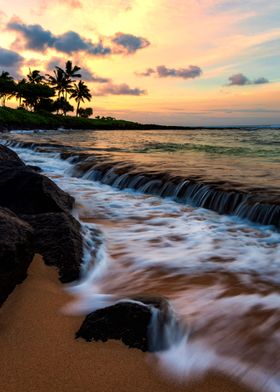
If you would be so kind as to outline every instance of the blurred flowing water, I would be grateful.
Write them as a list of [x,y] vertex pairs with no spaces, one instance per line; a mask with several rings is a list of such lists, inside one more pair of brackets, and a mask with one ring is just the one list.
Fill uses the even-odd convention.
[[256,391],[280,391],[280,241],[279,226],[280,178],[280,130],[245,130],[148,131],[61,131],[3,134],[2,142],[11,145],[26,163],[37,165],[61,187],[76,198],[77,204],[75,213],[83,223],[85,236],[85,263],[82,280],[71,289],[76,296],[76,301],[68,306],[70,311],[86,313],[124,298],[142,294],[166,296],[175,312],[185,323],[187,332],[167,350],[157,354],[156,360],[163,370],[181,379],[199,375],[210,369],[219,370],[247,383]]

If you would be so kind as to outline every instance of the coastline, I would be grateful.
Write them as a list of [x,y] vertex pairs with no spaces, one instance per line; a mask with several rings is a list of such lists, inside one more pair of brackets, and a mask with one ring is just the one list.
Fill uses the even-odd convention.
[[45,266],[40,256],[36,255],[29,269],[28,276],[26,280],[14,290],[0,310],[1,319],[0,324],[1,337],[0,341],[1,353],[0,366],[2,370],[2,376],[0,382],[0,389],[6,392],[49,391],[64,392],[93,391],[98,392],[111,391],[134,392],[148,390],[159,392],[181,391],[188,392],[249,392],[250,390],[230,380],[225,376],[217,374],[210,374],[201,380],[187,382],[181,385],[171,380],[164,380],[147,362],[143,353],[135,349],[129,349],[118,341],[87,343],[80,339],[74,340],[75,333],[81,324],[83,316],[76,317],[64,315],[61,310],[71,299],[70,295],[63,289],[57,278],[56,269]]
[[[248,129],[252,130],[262,128],[262,126],[247,125],[225,126],[183,126],[173,125],[151,124],[143,124],[136,122],[125,120],[120,120],[112,118],[86,118],[71,116],[64,116],[47,113],[37,112],[39,113],[29,112],[25,110],[21,110],[4,107],[0,107],[0,132],[7,132],[15,130],[57,130],[61,129],[68,130],[152,130],[209,130],[213,129],[226,130],[233,130]],[[263,127],[279,129],[280,125],[264,125]]]
[[[128,167],[123,169],[124,162],[120,159],[115,162],[100,156],[100,162],[94,159],[87,153],[83,153],[83,150],[73,149],[73,145],[66,146],[54,143],[46,138],[44,142],[29,140],[25,141],[20,135],[5,135],[6,145],[10,148],[20,148],[49,153],[58,153],[63,160],[75,158],[73,163],[75,172],[78,177],[91,176],[96,172],[98,176],[98,181],[122,189],[133,189],[142,193],[158,195],[163,198],[171,197],[179,203],[189,200],[196,206],[211,210],[224,215],[234,215],[240,218],[245,219],[257,224],[272,226],[279,230],[280,224],[279,186],[273,185],[269,189],[261,179],[258,184],[250,183],[247,178],[243,181],[239,179],[227,180],[227,176],[208,178],[200,174],[182,175],[173,171],[155,170],[149,173],[149,167],[141,165],[141,161],[127,159]],[[118,184],[118,180],[126,171],[127,181],[123,180]],[[134,180],[145,173],[145,180],[139,182]],[[109,181],[108,173],[113,169],[115,174]],[[260,179],[265,175],[264,170],[257,175]],[[145,188],[145,184],[150,184],[149,188]],[[151,168],[154,161],[150,161]],[[111,150],[104,148],[106,152]],[[36,136],[41,138],[42,134]]]
[[[71,317],[63,315],[60,311],[71,299],[58,282],[56,271],[44,265],[41,258],[37,256],[28,270],[28,277],[9,297],[0,312],[1,349],[3,354],[1,366],[4,371],[3,389],[8,392],[39,390],[43,392],[52,389],[59,391],[109,391],[117,389],[121,391],[139,391],[148,390],[168,392],[172,390],[190,392],[216,392],[221,391],[244,392],[249,390],[223,375],[211,372],[201,379],[189,380],[180,385],[176,381],[167,381],[157,372],[155,364],[147,363],[144,354],[136,350],[128,349],[120,343],[112,340],[107,343],[89,343],[73,339],[83,320],[81,317]],[[55,265],[59,268],[61,281],[65,282],[73,280],[78,272],[81,259],[80,253],[73,261],[66,254],[62,265],[59,261],[59,253],[51,253],[59,243],[60,249],[66,248],[58,237],[57,231],[64,232],[57,223],[65,225],[70,231],[75,230],[66,240],[72,239],[72,249],[77,251],[76,237],[81,228],[69,223],[69,212],[74,202],[74,198],[59,188],[55,188],[47,177],[36,174],[36,166],[25,166],[16,153],[3,146],[3,167],[7,166],[6,160],[10,161],[11,170],[27,172],[32,178],[37,176],[53,188],[52,198],[54,205],[48,205],[48,211],[42,214],[41,208],[46,207],[42,193],[41,205],[37,205],[38,211],[33,210],[34,206],[29,197],[23,202],[24,214],[21,210],[20,217],[28,222],[33,228],[37,244],[33,251],[44,256],[44,261],[49,265]],[[78,263],[76,271],[70,271],[75,259]],[[17,198],[15,204],[8,207],[19,209]],[[46,227],[46,222],[49,230],[44,234],[41,229]],[[9,204],[12,198],[3,201]],[[45,242],[46,234],[50,242]],[[60,197],[54,196],[57,191]],[[56,212],[51,212],[54,207]],[[68,219],[64,217],[66,212]]]

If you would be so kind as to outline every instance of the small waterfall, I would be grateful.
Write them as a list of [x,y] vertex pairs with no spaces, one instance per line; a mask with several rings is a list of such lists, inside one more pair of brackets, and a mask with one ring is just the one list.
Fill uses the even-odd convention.
[[170,305],[166,304],[167,309],[163,311],[154,306],[151,306],[152,317],[151,320],[148,333],[148,340],[151,353],[152,352],[156,352],[169,350],[171,347],[179,345],[183,340],[186,340],[187,336],[187,329],[179,321]]
[[[131,189],[170,198],[180,203],[191,203],[215,210],[220,213],[233,214],[259,223],[274,224],[279,227],[280,204],[276,197],[265,197],[256,190],[249,191],[240,190],[238,186],[219,183],[211,183],[201,178],[173,176],[167,173],[147,172],[131,165],[120,163],[83,155],[61,153],[58,149],[52,149],[50,157],[54,156],[54,152],[60,153],[60,157],[68,161],[63,163],[63,168],[67,167],[67,174],[74,176],[102,182],[106,175],[110,171],[107,177],[108,184],[119,189]],[[160,350],[150,356],[149,360],[155,359],[165,375],[176,375],[176,380],[203,374],[209,370],[218,369],[228,375],[237,376],[243,381],[256,387],[261,391],[278,392],[280,382],[278,374],[273,367],[267,371],[258,368],[256,364],[251,367],[247,364],[218,352],[211,341],[214,332],[206,333],[199,337],[196,333],[195,323],[190,318],[185,322],[192,327],[186,329],[179,322],[171,308],[163,312],[157,307],[152,304],[146,304],[151,310],[152,316],[149,328],[149,338],[151,350]],[[110,261],[102,233],[93,224],[83,224],[84,242],[84,267],[82,279],[76,286],[69,287],[78,297],[76,305],[69,307],[68,311],[84,314],[112,305],[120,301],[120,296],[105,293],[104,288],[99,283],[109,270]],[[252,259],[253,271],[269,271],[270,276],[276,274],[277,264],[271,272],[267,267],[277,258],[277,253],[272,253],[269,258],[268,240],[260,247],[252,244],[258,256]],[[222,226],[223,230],[218,233],[215,238],[222,232],[225,236],[222,240],[226,251],[234,237],[230,237],[230,241],[226,242],[226,226]],[[198,226],[199,238],[193,249],[198,248],[197,243],[204,243],[204,235],[203,226]],[[211,307],[204,290],[197,295],[206,300],[205,308],[211,313]],[[237,310],[245,301],[243,295],[238,295]],[[200,311],[202,307],[200,302],[194,302],[193,309]],[[243,242],[233,244],[238,250],[247,244]],[[274,296],[265,308],[273,308],[275,299]],[[91,184],[98,187],[100,195],[106,188],[97,184]],[[263,355],[268,355],[276,361],[274,355],[264,349]],[[235,309],[225,304],[226,308],[235,316]],[[224,348],[227,342],[220,339],[218,346]],[[275,244],[279,243],[278,234],[273,232]],[[268,260],[267,264],[258,265],[257,260]],[[218,297],[217,310],[221,310],[221,304]],[[167,211],[171,203],[163,203]],[[269,297],[264,291],[260,299]],[[186,304],[191,307],[192,300],[187,299]],[[68,178],[69,183],[81,180]],[[218,217],[213,214],[212,226]],[[205,313],[202,312],[200,319],[205,321]],[[218,313],[222,322],[225,317],[222,313]],[[174,226],[179,224],[177,216],[174,220]],[[194,225],[187,213],[190,226]],[[171,252],[172,266],[175,253]],[[49,154],[44,157],[48,165]],[[121,301],[133,301],[130,297]],[[223,225],[223,220],[219,218],[219,224]],[[125,242],[130,240],[124,234]],[[37,149],[36,145],[32,143],[32,148]],[[189,235],[184,223],[184,230]],[[195,258],[195,266],[199,263]],[[17,143],[18,148],[24,147]],[[218,334],[223,329],[219,327]],[[71,161],[72,167],[67,163]],[[249,236],[248,241],[253,240]],[[129,276],[129,270],[125,271]],[[106,286],[109,292],[113,292]]]
[[266,225],[274,225],[279,228],[280,226],[280,206],[279,202],[275,201],[275,204],[250,200],[250,198],[248,198],[236,208],[236,215],[242,218],[248,219],[255,222]]
[[278,230],[280,227],[280,208],[279,195],[273,194],[269,195],[269,189],[265,195],[263,190],[245,188],[237,184],[230,184],[219,181],[215,182],[210,182],[206,179],[198,177],[192,177],[186,178],[156,171],[147,172],[130,163],[118,162],[113,161],[103,156],[96,156],[73,151],[73,147],[54,144],[43,143],[37,144],[30,142],[19,142],[12,140],[4,140],[2,143],[13,148],[26,148],[41,152],[50,152],[59,154],[60,158],[68,160],[73,166],[69,174],[75,177],[82,177],[89,180],[96,181],[112,186],[121,190],[130,189],[140,192],[166,198],[170,198],[177,202],[187,204],[212,210],[220,214],[231,214],[258,224],[269,225],[274,225]]
[[100,182],[122,190],[128,189],[132,189],[139,192],[159,196],[165,198],[170,198],[178,202],[192,205],[212,210],[220,214],[230,214],[235,215],[243,219],[247,219],[258,224],[273,225],[280,229],[280,206],[279,201],[275,200],[275,196],[266,196],[265,201],[261,192],[262,191],[238,189],[238,186],[221,183],[209,183],[199,178],[183,178],[179,176],[173,177],[169,174],[160,172],[156,173],[140,172],[134,166],[116,162],[106,162],[98,163],[90,158],[83,161],[78,162],[73,169],[72,175]]

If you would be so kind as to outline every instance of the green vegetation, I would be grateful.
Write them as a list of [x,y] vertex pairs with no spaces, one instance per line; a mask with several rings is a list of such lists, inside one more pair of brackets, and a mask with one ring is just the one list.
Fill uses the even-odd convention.
[[[102,117],[98,116],[94,119],[89,118],[93,113],[92,107],[84,108],[80,105],[86,101],[91,101],[92,97],[90,90],[82,80],[77,81],[82,75],[78,72],[82,69],[68,60],[65,65],[65,69],[56,66],[52,74],[42,75],[39,70],[30,70],[27,76],[21,80],[17,81],[7,72],[3,71],[0,75],[0,98],[2,105],[0,108],[0,131],[16,129],[56,129],[60,128],[71,129],[138,129],[144,127],[140,124],[122,120],[117,120],[112,117]],[[14,109],[6,107],[7,101],[13,98],[17,99],[18,104],[18,108]],[[69,101],[70,98],[76,101],[76,117],[66,115],[75,110]]]
[[84,117],[92,114],[92,108],[80,108],[80,104],[86,100],[91,101],[92,96],[89,89],[83,81],[75,83],[78,78],[82,78],[79,72],[81,68],[77,66],[73,66],[71,61],[68,60],[65,65],[65,69],[56,66],[52,74],[41,75],[40,70],[29,70],[27,77],[21,80],[17,81],[7,72],[3,71],[0,77],[0,98],[2,102],[2,106],[5,107],[7,101],[15,97],[18,101],[20,108],[35,112],[42,111],[59,114],[66,116],[68,112],[74,112],[74,107],[68,102],[68,97],[75,99],[77,104],[76,113],[76,117],[82,113]]
[[[122,120],[118,120],[112,117],[103,117],[97,116],[94,118],[87,118],[87,115],[92,115],[91,108],[84,109],[80,108],[79,111],[79,117],[74,116],[56,115],[44,110],[40,110],[33,112],[27,110],[21,107],[17,109],[14,109],[6,107],[0,107],[0,131],[19,130],[23,129],[30,130],[46,129],[46,130],[62,128],[66,129],[87,130],[102,129],[113,130],[122,129],[127,130],[132,129],[137,130],[137,129],[141,130],[157,129],[161,130],[168,129],[172,130],[177,129],[200,129],[202,128],[175,126],[167,126],[155,124],[142,124],[135,122]],[[89,112],[84,117],[83,113],[83,109]]]
[[[80,67],[73,65],[71,61],[67,61],[65,65],[65,69],[56,66],[52,74],[42,75],[39,70],[29,70],[27,77],[17,81],[7,72],[3,71],[0,75],[0,98],[2,105],[0,108],[0,131],[19,129],[56,129],[60,128],[69,129],[135,129],[168,128],[166,127],[149,124],[145,125],[133,122],[121,120],[117,120],[112,117],[102,117],[98,116],[91,118],[93,111],[91,107],[83,108],[81,104],[92,99],[91,92],[85,83],[81,80]],[[6,107],[7,102],[11,99],[16,99],[18,103],[18,108],[14,109]],[[76,103],[76,116],[68,116],[67,113],[73,112],[74,108],[69,100],[73,99]]]
[[0,131],[19,129],[56,129],[60,128],[71,129],[148,129],[151,127],[128,121],[118,120],[111,117],[101,117],[93,119],[85,118],[80,114],[80,117],[56,115],[43,111],[31,112],[24,109],[13,109],[6,107],[0,107]]
[[[0,75],[0,98],[2,105],[0,108],[0,131],[19,129],[56,129],[60,128],[69,129],[190,129],[189,127],[171,126],[167,126],[152,124],[141,124],[134,122],[122,120],[117,120],[113,117],[102,117],[98,116],[91,118],[93,111],[91,107],[83,108],[80,104],[92,99],[91,93],[84,81],[80,80],[81,76],[79,72],[82,69],[68,60],[65,65],[65,69],[56,66],[52,74],[42,75],[39,70],[29,70],[27,77],[17,81],[7,72],[3,71]],[[7,101],[14,99],[18,102],[18,108],[14,109],[6,107]],[[67,113],[74,112],[74,108],[68,99],[74,99],[76,103],[76,116],[68,116]]]
[[[70,91],[71,93],[70,98],[74,98],[77,103],[76,116],[78,116],[81,111],[80,104],[82,101],[83,103],[85,99],[89,101],[91,100],[91,95],[90,91],[83,81],[79,81],[79,82],[74,84],[74,88]],[[84,110],[82,112],[85,118],[87,115],[87,109],[82,109]],[[87,108],[90,109],[92,108]]]

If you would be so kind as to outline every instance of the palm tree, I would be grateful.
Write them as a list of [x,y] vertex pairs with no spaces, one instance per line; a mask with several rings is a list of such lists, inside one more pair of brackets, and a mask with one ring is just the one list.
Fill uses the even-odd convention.
[[65,75],[65,73],[61,68],[57,67],[56,68],[53,72],[54,72],[54,76],[47,74],[48,80],[51,86],[54,87],[58,94],[58,98],[62,97],[61,96],[65,97],[66,93],[71,91],[72,87],[72,83],[71,80],[67,79]]
[[19,100],[19,106],[23,105],[22,104],[22,100],[24,97],[24,87],[26,86],[27,82],[25,78],[21,79],[23,80],[18,81],[16,87],[15,98]]
[[29,74],[27,76],[29,82],[32,83],[40,83],[44,80],[44,76],[40,75],[40,71],[39,70],[35,70],[31,71],[30,67],[29,69]]
[[5,106],[6,102],[6,100],[12,98],[15,92],[15,83],[13,78],[9,73],[9,72],[2,71],[2,72],[0,76],[0,97],[2,100],[2,106]]
[[81,117],[86,118],[90,117],[93,113],[93,109],[89,107],[90,108],[81,108],[81,106],[78,110],[78,115]]
[[15,80],[13,78],[9,73],[10,72],[4,71],[3,70],[0,76],[0,79],[3,80],[11,81]]
[[71,92],[70,98],[74,98],[77,103],[76,116],[78,116],[80,104],[81,102],[85,102],[85,100],[86,100],[90,101],[92,96],[89,89],[83,81],[79,81],[79,82],[74,84],[74,87]]
[[22,87],[22,93],[24,101],[25,107],[29,108],[30,110],[35,111],[41,106],[42,107],[44,102],[49,99],[55,95],[55,90],[46,84],[32,83],[25,83]]
[[57,114],[59,114],[60,110],[65,117],[67,114],[67,112],[72,112],[74,111],[74,107],[67,101],[66,101],[64,97],[61,97],[54,101],[53,106],[54,110],[56,110]]
[[[57,66],[56,67],[57,71],[61,72],[59,73],[64,73],[66,81],[70,83],[68,84],[72,84],[73,80],[73,78],[81,78],[82,74],[78,73],[81,69],[81,68],[75,65],[74,67],[69,59],[65,64],[65,70]],[[64,98],[67,100],[67,92],[69,92],[69,90],[65,90]]]
[[79,73],[78,72],[82,69],[78,66],[73,66],[71,61],[69,60],[68,60],[65,65],[65,72],[66,76],[68,79],[75,78],[81,78],[82,75]]

